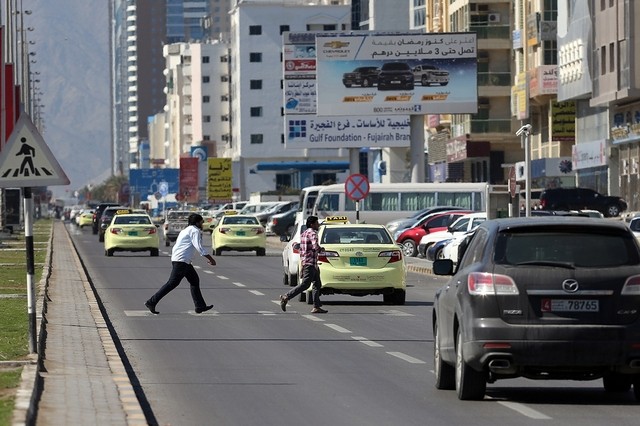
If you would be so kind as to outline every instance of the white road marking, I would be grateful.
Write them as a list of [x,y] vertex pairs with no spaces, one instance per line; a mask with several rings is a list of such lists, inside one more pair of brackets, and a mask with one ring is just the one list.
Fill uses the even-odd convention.
[[209,274],[214,274],[214,272],[210,270],[204,270],[204,273]]
[[261,292],[256,290],[249,290],[249,292],[255,295],[262,296],[265,294]]
[[276,313],[272,311],[258,311],[258,313],[259,313],[266,316],[271,316],[276,315]]
[[228,280],[229,278],[225,276],[218,275],[217,277],[222,280]]
[[342,327],[335,324],[323,324],[326,326],[338,332],[343,333],[352,333],[351,331],[347,329]]
[[239,287],[247,287],[243,284],[238,282],[233,282],[233,284]]
[[303,317],[313,321],[320,322],[324,322],[324,319],[318,317],[314,315],[305,314],[301,316]]
[[156,316],[156,314],[152,314],[150,311],[146,310],[125,310],[124,312],[126,316],[131,317],[155,316]]
[[550,420],[550,417],[523,404],[503,401],[498,401],[498,403],[525,416],[533,419],[542,420]]
[[190,310],[189,312],[188,310],[188,314],[195,316],[218,316],[216,315],[220,313],[218,311],[212,310],[205,312],[197,314],[194,310]]
[[383,347],[383,345],[376,342],[372,341],[360,336],[352,336],[353,339],[358,341],[368,346],[373,347]]
[[381,311],[383,314],[393,316],[414,316],[414,315],[409,313],[397,310],[395,310],[383,311],[385,310]]
[[388,354],[413,364],[425,364],[425,362],[419,359],[410,356],[400,352],[385,352]]

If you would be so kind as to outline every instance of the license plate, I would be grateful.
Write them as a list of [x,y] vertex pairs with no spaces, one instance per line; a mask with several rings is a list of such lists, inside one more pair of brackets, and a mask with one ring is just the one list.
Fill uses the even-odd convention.
[[353,266],[367,266],[367,258],[365,257],[350,257],[350,265]]
[[138,234],[138,232],[136,231],[129,231],[128,230],[127,235],[132,236],[137,236]]
[[394,84],[399,84],[402,82],[399,80],[392,80],[391,83]]
[[246,235],[245,231],[237,231],[236,234],[238,236],[244,236]]
[[541,304],[541,310],[544,312],[599,312],[599,300],[571,299],[542,299]]

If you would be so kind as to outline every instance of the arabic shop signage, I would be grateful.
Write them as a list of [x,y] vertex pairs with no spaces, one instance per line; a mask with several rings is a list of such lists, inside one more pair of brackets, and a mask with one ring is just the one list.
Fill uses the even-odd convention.
[[567,101],[563,102],[551,101],[552,134],[552,140],[556,141],[575,142],[575,124],[576,110],[575,101]]
[[558,69],[557,65],[541,65],[529,71],[529,97],[535,97],[543,95],[552,95],[557,93],[558,79]]
[[[476,33],[392,33],[359,32],[351,34],[333,34],[321,33],[316,36],[316,56],[317,115],[340,116],[348,114],[381,116],[388,115],[413,115],[460,113],[477,113],[477,42]],[[343,77],[362,67],[375,67],[379,71],[364,84],[343,82]],[[423,78],[425,68],[431,71]]]
[[614,124],[611,129],[611,138],[614,144],[617,144],[637,141],[640,136],[640,110],[633,111],[629,110],[628,111],[615,113],[613,118]]
[[208,201],[217,203],[222,202],[230,202],[232,199],[232,162],[231,158],[207,158],[207,165],[208,169],[207,178],[207,197]]
[[373,147],[408,147],[410,143],[410,116],[375,117],[371,116],[348,116],[336,117],[308,115],[290,115],[285,118],[286,138],[286,148],[350,148]]
[[600,141],[588,142],[583,142],[576,144],[572,147],[572,161],[574,170],[578,170],[595,167],[603,166],[607,164],[606,151],[606,140],[598,140]]

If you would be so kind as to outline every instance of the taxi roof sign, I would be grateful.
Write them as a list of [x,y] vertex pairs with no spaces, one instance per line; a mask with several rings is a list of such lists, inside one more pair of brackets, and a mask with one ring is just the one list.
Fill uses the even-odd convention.
[[0,187],[24,187],[58,185],[68,185],[70,181],[55,158],[29,116],[26,112],[22,110],[9,139],[0,152]]
[[237,215],[238,213],[238,211],[234,210],[225,210],[224,215]]
[[322,222],[322,224],[350,224],[349,220],[347,216],[327,216]]

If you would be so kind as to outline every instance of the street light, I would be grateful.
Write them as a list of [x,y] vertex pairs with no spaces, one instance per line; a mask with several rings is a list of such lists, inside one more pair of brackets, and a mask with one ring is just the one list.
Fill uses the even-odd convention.
[[521,145],[524,149],[525,153],[525,171],[526,169],[525,178],[525,217],[531,217],[531,173],[530,142],[530,135],[532,127],[531,124],[525,124],[516,132],[516,136],[521,136]]

